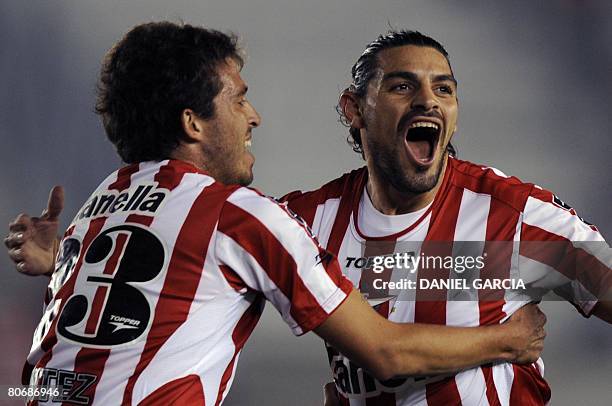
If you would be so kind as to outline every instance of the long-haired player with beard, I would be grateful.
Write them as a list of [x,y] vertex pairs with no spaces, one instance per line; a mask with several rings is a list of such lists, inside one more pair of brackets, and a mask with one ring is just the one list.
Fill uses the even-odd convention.
[[[456,130],[458,111],[457,85],[446,50],[435,39],[414,31],[392,31],[370,43],[352,68],[353,83],[341,93],[338,110],[349,130],[352,147],[366,160],[366,166],[344,175],[314,191],[291,193],[283,199],[311,225],[323,246],[338,257],[344,273],[382,315],[395,322],[464,326],[497,325],[528,303],[553,290],[571,303],[585,316],[595,315],[612,323],[612,303],[609,298],[612,279],[610,250],[596,227],[586,222],[552,193],[534,184],[522,182],[496,169],[456,159],[451,140]],[[551,392],[545,379],[542,359],[528,366],[504,362],[484,365],[455,374],[413,379],[377,380],[331,345],[327,349],[339,403],[343,405],[436,405],[544,405],[550,400]],[[445,268],[419,269],[413,275],[417,290],[396,292],[380,287],[403,276],[404,270],[391,268],[381,273],[374,272],[369,261],[374,256],[402,253],[408,247],[421,255],[451,256],[467,243],[480,248],[474,255],[489,256],[483,269],[469,273],[488,279],[514,278],[527,284],[528,289],[474,290],[463,292],[467,297],[446,289],[418,289],[436,281],[458,278],[457,272]]]

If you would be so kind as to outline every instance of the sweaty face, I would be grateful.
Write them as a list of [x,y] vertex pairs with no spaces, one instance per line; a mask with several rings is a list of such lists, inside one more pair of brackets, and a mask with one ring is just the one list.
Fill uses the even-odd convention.
[[369,167],[397,190],[404,193],[423,193],[431,190],[438,184],[447,156],[446,148],[456,128],[457,110],[456,84],[449,65],[444,56],[434,48],[409,45],[382,50],[378,55],[378,69],[376,75],[370,80],[366,94],[361,102],[365,128],[362,132],[365,156]]
[[252,169],[255,159],[250,150],[252,137],[251,132],[253,128],[258,126],[261,120],[257,112],[246,98],[247,87],[240,75],[240,69],[234,60],[228,60],[226,64],[222,64],[218,70],[219,77],[222,84],[222,89],[214,100],[214,115],[208,122],[211,136],[204,147],[207,158],[207,169],[217,180],[225,184],[233,184],[248,185],[253,181],[253,173]]

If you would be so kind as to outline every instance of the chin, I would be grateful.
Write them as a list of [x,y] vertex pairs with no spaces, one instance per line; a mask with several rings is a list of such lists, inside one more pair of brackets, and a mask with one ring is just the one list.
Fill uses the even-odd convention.
[[435,188],[439,182],[443,171],[445,160],[445,155],[443,154],[438,161],[428,168],[424,170],[420,170],[413,168],[408,171],[403,171],[403,176],[398,176],[391,182],[395,188],[401,192],[406,193],[418,194],[428,192]]
[[252,183],[253,179],[251,176],[251,178],[242,180],[239,182],[236,183],[240,185],[241,186],[248,186]]
[[235,183],[240,185],[243,186],[248,186],[252,183],[254,178],[252,170],[247,173],[243,174],[239,177]]

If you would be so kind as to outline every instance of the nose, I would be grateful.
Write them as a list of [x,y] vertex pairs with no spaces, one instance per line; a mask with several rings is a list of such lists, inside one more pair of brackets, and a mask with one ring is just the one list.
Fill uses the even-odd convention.
[[428,111],[439,108],[439,103],[437,98],[433,91],[429,85],[421,85],[417,91],[413,99],[411,105],[412,109],[421,109],[425,111]]
[[255,128],[259,126],[261,122],[261,118],[259,114],[252,105],[250,105],[251,109],[251,113],[249,116],[249,120],[248,118],[249,125],[251,128]]

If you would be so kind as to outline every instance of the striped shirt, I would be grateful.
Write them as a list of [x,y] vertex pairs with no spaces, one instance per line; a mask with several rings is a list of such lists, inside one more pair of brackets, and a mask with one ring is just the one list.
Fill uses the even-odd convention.
[[340,305],[352,289],[352,284],[343,276],[336,261],[319,261],[326,253],[318,244],[301,220],[275,201],[250,188],[222,185],[203,172],[184,162],[171,160],[130,165],[111,174],[90,197],[74,219],[62,240],[55,271],[49,285],[45,311],[36,331],[23,374],[25,384],[63,387],[59,396],[44,396],[31,404],[67,403],[103,405],[220,404],[228,393],[241,349],[257,323],[266,300],[270,301],[297,336],[318,326]]
[[[407,216],[385,216],[375,212],[365,189],[368,174],[366,168],[355,170],[309,193],[294,192],[284,197],[288,205],[311,225],[321,244],[338,257],[344,273],[365,295],[378,312],[392,321],[430,323],[454,326],[479,326],[500,323],[525,304],[553,289],[572,303],[585,317],[590,314],[597,300],[612,284],[609,255],[584,242],[606,243],[595,227],[585,222],[570,208],[548,191],[504,174],[499,170],[449,158],[442,183],[431,205],[407,221],[400,220]],[[343,405],[544,405],[550,398],[550,389],[543,377],[544,367],[541,359],[530,365],[496,363],[462,371],[452,376],[423,378],[395,379],[380,383],[333,348],[327,346],[332,373]],[[402,289],[398,292],[371,290],[372,280],[397,281],[398,269],[388,269],[375,273],[372,269],[372,257],[404,252],[409,245],[422,254],[455,255],[460,241],[480,242],[480,254],[494,250],[495,256],[487,259],[476,275],[525,281],[528,291],[519,288],[493,291],[489,289],[463,290],[464,297],[458,301],[452,288],[434,290],[420,287],[421,280],[449,280],[452,270],[443,268],[418,269],[414,275],[416,289]],[[542,245],[542,242],[554,242],[559,245]]]

